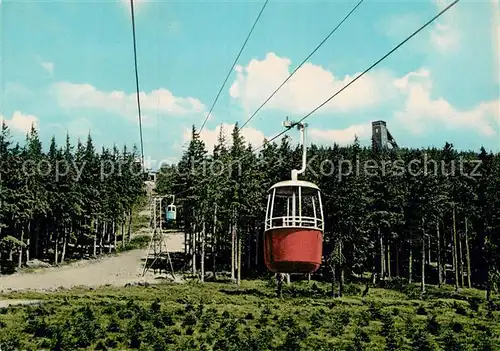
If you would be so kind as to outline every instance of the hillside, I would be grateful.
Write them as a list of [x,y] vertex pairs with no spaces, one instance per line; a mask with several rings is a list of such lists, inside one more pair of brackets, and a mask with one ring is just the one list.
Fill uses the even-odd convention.
[[424,300],[419,299],[418,287],[410,285],[392,289],[371,289],[368,296],[361,298],[361,286],[349,285],[345,288],[347,296],[340,299],[328,298],[329,286],[317,283],[297,282],[285,287],[282,299],[276,299],[273,282],[259,281],[243,281],[240,288],[224,283],[207,283],[167,284],[121,288],[105,287],[96,289],[80,288],[50,293],[12,293],[3,296],[10,298],[39,299],[42,303],[38,306],[15,306],[2,309],[2,327],[0,331],[0,343],[2,350],[67,350],[72,349],[85,350],[130,349],[153,350],[315,350],[498,350],[500,346],[500,301],[496,300],[488,307],[483,301],[484,292],[467,288],[456,294],[450,288],[438,289],[428,286],[428,293]]

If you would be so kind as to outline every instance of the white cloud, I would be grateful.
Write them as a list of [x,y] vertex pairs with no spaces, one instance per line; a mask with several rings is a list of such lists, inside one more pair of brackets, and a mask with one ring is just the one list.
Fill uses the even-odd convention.
[[0,122],[4,122],[11,130],[24,133],[25,134],[31,130],[32,124],[37,130],[39,121],[37,117],[33,115],[25,114],[19,111],[15,111],[13,114],[11,119],[7,119],[0,115]]
[[407,74],[401,78],[395,79],[393,83],[395,87],[403,91],[409,88],[411,84],[415,84],[415,80],[421,84],[425,84],[426,89],[430,89],[431,87],[430,75],[430,71],[426,69],[422,68],[417,71],[411,72]]
[[[370,107],[381,106],[390,101],[404,106],[393,115],[405,127],[419,134],[429,125],[451,129],[466,129],[473,130],[483,136],[493,136],[499,132],[498,120],[500,112],[499,101],[485,101],[467,110],[461,110],[452,106],[449,102],[442,98],[432,97],[432,76],[430,71],[423,68],[400,77],[388,71],[380,71],[362,78],[336,97],[331,104],[325,105],[323,109],[328,112],[335,111],[353,111],[361,107]],[[303,66],[297,73],[276,95],[268,104],[269,107],[292,113],[306,114],[352,79],[351,75],[339,80],[330,72],[320,66],[309,64]],[[252,59],[246,68],[238,66],[236,70],[238,76],[230,89],[231,96],[239,100],[246,110],[253,109],[260,105],[289,74],[291,61],[269,52],[264,60]],[[362,125],[354,125],[343,130],[311,130],[310,134],[318,141],[329,140],[341,143],[353,142],[355,133],[362,138],[370,134],[370,126]],[[211,139],[216,140],[215,133]]]
[[100,131],[96,130],[92,130],[92,123],[86,118],[80,118],[68,122],[63,124],[61,123],[54,123],[49,126],[57,129],[63,133],[68,133],[72,137],[82,138],[86,138],[89,133],[94,136],[95,135],[101,135]]
[[42,69],[43,69],[52,77],[53,75],[55,66],[53,62],[43,60],[41,56],[37,54],[35,55],[35,59]]
[[[129,119],[135,121],[137,117],[137,94],[128,94],[122,91],[114,91],[108,92],[100,91],[90,84],[77,84],[66,82],[60,82],[52,85],[52,92],[58,101],[60,106],[67,109],[80,108],[84,108],[97,109],[109,112],[115,113]],[[156,115],[183,116],[205,112],[205,107],[199,100],[192,97],[176,97],[169,90],[161,88],[148,93],[141,92],[140,96],[141,110],[145,124],[152,124],[156,119]]]
[[455,51],[459,46],[459,37],[458,32],[448,25],[440,24],[438,23],[435,28],[431,32],[431,41],[438,50],[445,52],[451,51]]
[[50,76],[52,76],[54,71],[54,63],[50,62],[42,62],[40,63],[43,69],[48,72]]
[[408,74],[404,77],[394,81],[394,85],[406,96],[405,104],[402,110],[395,112],[395,118],[399,122],[406,128],[416,134],[421,134],[430,124],[435,128],[446,128],[451,130],[464,129],[473,130],[483,136],[491,136],[499,134],[500,120],[500,100],[483,102],[471,109],[464,111],[460,111],[443,98],[433,98],[431,95],[432,85],[431,76],[428,70],[423,69]]
[[4,98],[9,97],[22,98],[26,98],[33,97],[34,95],[32,91],[21,84],[20,83],[12,82],[7,82],[5,88],[4,94],[3,96]]
[[[429,125],[439,128],[474,130],[478,135],[487,136],[497,135],[499,131],[498,121],[500,112],[499,101],[484,101],[472,108],[464,110],[458,109],[442,98],[437,98],[432,95],[432,76],[430,70],[423,68],[399,77],[389,71],[378,71],[359,80],[336,97],[331,104],[323,106],[326,112],[353,111],[361,107],[378,107],[390,102],[396,111],[393,116],[405,127],[416,133],[422,132]],[[321,67],[310,63],[303,66],[297,73],[276,95],[267,105],[291,113],[306,114],[353,78],[349,76],[338,80],[332,73]],[[269,52],[264,60],[251,60],[247,67],[237,67],[237,78],[230,89],[231,96],[239,100],[246,110],[257,108],[289,74],[291,61]],[[361,138],[370,133],[370,126],[354,125],[344,130],[311,130],[311,135],[318,140],[331,140],[340,143],[351,142],[357,132]],[[397,106],[402,106],[399,110]]]
[[[272,108],[288,112],[303,114],[308,113],[355,78],[359,73],[342,77],[335,77],[331,72],[320,66],[309,63],[305,63],[297,72],[276,94],[263,108]],[[278,56],[274,53],[268,53],[264,60],[252,59],[246,67],[236,66],[237,77],[230,88],[230,95],[241,102],[246,111],[254,110],[264,102],[271,94],[291,73],[291,60],[287,58]],[[385,87],[389,76],[384,70],[365,75],[323,107],[317,112],[346,111],[376,106],[392,96]]]
[[[430,32],[430,40],[436,49],[442,52],[452,52],[458,50],[460,46],[461,34],[461,30],[463,30],[463,23],[461,23],[456,6],[460,5],[455,5],[448,11],[442,15]],[[447,0],[434,0],[438,11],[441,11],[453,1]]]
[[498,0],[491,0],[493,17],[492,30],[493,47],[495,52],[496,59],[494,62],[493,73],[496,74],[497,82],[500,83],[500,4]]
[[[242,135],[246,144],[250,143],[254,149],[255,148],[260,147],[264,141],[265,136],[264,133],[256,129],[249,127],[245,127],[240,131],[240,135]],[[218,125],[214,130],[207,129],[203,129],[200,135],[201,140],[205,143],[206,150],[211,154],[214,148],[214,147],[218,142],[218,138],[220,134],[221,126],[222,125]],[[222,126],[223,135],[225,136],[226,140],[226,146],[231,147],[232,143],[232,139],[231,135],[234,128],[234,124],[227,124],[223,123]],[[183,138],[184,142],[188,144],[191,139],[192,130],[187,128],[184,133]]]
[[310,142],[317,144],[331,144],[335,143],[339,145],[346,145],[351,144],[354,142],[356,135],[360,140],[371,136],[371,126],[370,122],[365,124],[360,124],[352,125],[346,128],[342,129],[333,129],[329,130],[317,129],[312,129],[308,131]]

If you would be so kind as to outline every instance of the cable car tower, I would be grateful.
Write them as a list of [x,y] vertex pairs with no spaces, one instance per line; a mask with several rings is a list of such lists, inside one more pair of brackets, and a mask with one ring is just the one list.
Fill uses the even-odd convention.
[[389,131],[386,122],[382,120],[372,122],[372,150],[379,151],[383,150],[388,149],[388,144],[390,144],[393,150],[398,150],[399,147],[396,141]]
[[305,132],[308,124],[294,123],[287,120],[282,124],[289,128],[296,125],[301,134],[301,143],[303,147],[302,166],[300,170],[291,170],[291,180],[279,182],[273,185],[268,192],[267,208],[265,221],[264,242],[264,258],[267,268],[274,273],[313,273],[318,269],[322,261],[324,222],[321,194],[319,187],[313,183],[297,179],[298,175],[305,172],[307,151]]
[[156,273],[156,268],[153,267],[157,261],[160,261],[160,273],[164,268],[166,272],[169,265],[174,280],[176,279],[171,258],[165,240],[165,233],[163,227],[163,220],[162,203],[163,199],[172,196],[168,195],[163,196],[153,195],[150,202],[150,214],[151,222],[150,220],[151,233],[152,233],[142,277],[152,267]]

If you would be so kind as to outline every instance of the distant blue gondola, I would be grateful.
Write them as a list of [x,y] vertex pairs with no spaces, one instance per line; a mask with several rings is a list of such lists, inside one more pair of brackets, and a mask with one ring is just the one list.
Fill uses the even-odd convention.
[[166,211],[166,218],[167,222],[171,222],[176,220],[176,206],[174,205],[168,205]]

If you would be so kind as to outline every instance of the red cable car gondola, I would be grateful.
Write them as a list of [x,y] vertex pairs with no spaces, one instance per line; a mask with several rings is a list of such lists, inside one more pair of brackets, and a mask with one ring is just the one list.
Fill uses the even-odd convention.
[[322,249],[324,225],[324,221],[320,190],[318,186],[310,182],[297,180],[297,175],[305,171],[306,163],[305,125],[299,123],[298,128],[301,132],[301,140],[303,147],[302,169],[298,170],[292,170],[292,179],[274,184],[269,190],[265,223],[264,242],[264,258],[267,268],[274,273],[314,273],[322,263]]

